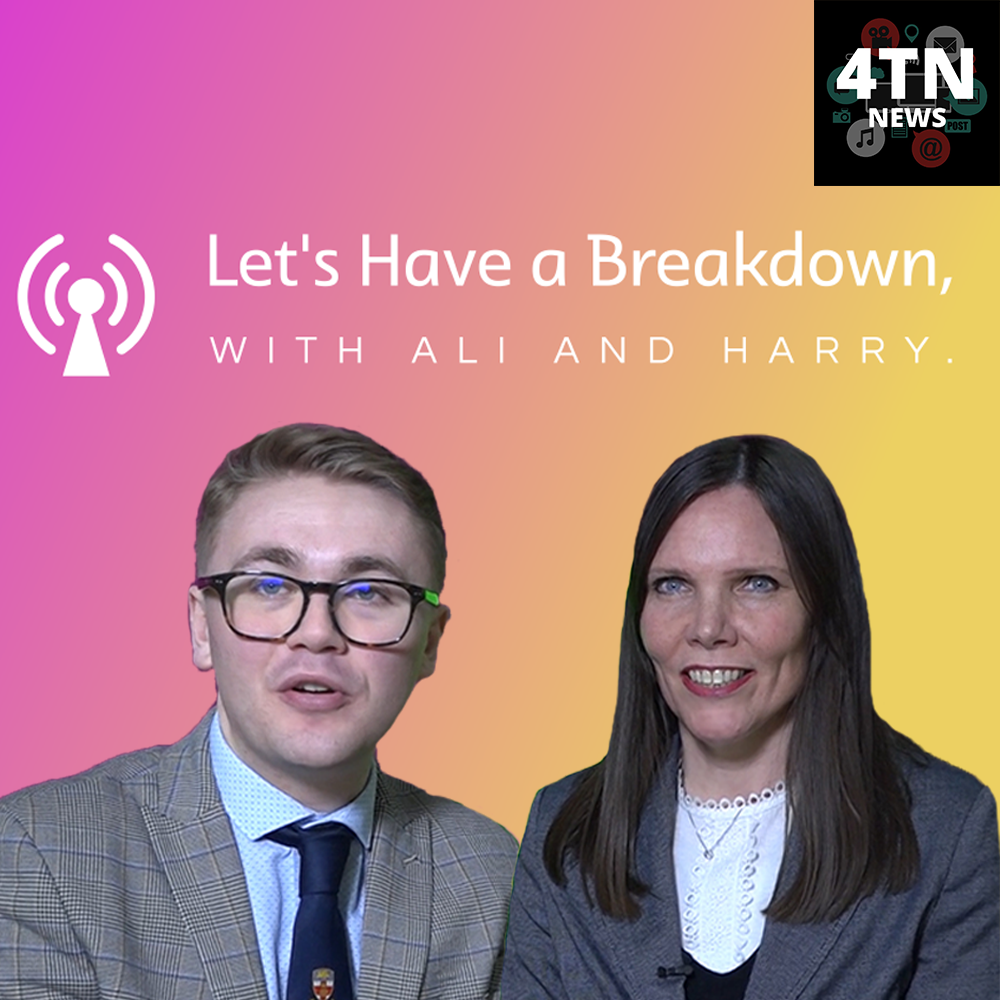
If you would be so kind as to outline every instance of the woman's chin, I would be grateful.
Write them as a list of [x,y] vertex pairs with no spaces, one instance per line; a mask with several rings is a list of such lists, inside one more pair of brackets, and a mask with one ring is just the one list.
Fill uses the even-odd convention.
[[686,746],[692,740],[703,751],[728,757],[739,752],[740,746],[746,742],[746,729],[737,720],[725,719],[697,719],[686,725],[682,720],[682,744]]

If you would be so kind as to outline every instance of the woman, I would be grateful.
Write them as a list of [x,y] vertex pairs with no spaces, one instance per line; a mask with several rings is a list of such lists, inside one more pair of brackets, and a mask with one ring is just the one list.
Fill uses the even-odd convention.
[[515,876],[502,984],[503,999],[655,998],[659,1000],[994,1000],[1000,996],[1000,856],[994,799],[978,780],[926,754],[878,717],[871,702],[869,621],[852,535],[833,487],[812,458],[780,439],[750,435],[711,442],[676,460],[655,486],[639,524],[622,634],[618,698],[608,753],[602,763],[540,791],[532,809]]

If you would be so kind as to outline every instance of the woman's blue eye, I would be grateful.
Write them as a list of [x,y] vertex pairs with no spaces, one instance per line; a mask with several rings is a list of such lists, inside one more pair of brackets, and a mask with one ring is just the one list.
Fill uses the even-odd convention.
[[669,577],[655,581],[652,588],[658,593],[666,595],[674,595],[682,592],[685,586],[684,581],[676,577]]
[[757,593],[770,593],[776,591],[779,585],[773,578],[765,575],[756,575],[748,578],[745,582],[746,588],[752,592]]
[[282,592],[286,586],[286,581],[278,577],[264,577],[258,579],[256,586],[257,591],[264,596],[274,596]]

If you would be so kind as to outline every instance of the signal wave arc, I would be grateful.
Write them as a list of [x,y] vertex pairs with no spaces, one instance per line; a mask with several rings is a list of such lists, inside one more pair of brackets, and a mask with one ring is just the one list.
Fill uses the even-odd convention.
[[22,271],[18,284],[17,299],[20,316],[23,324],[35,343],[49,355],[55,354],[56,348],[51,342],[46,339],[36,325],[30,312],[28,297],[31,278],[39,262],[49,251],[63,242],[64,238],[61,234],[57,234],[44,242],[31,254]]

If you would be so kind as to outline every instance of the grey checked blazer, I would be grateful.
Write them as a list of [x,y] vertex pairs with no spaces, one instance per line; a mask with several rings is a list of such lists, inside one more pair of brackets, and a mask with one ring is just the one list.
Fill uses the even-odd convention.
[[[805,926],[767,922],[744,1000],[998,1000],[1000,996],[1000,849],[995,801],[989,790],[970,775],[931,757],[925,767],[907,762],[903,767],[913,795],[913,816],[921,852],[921,871],[915,887],[896,895],[879,894],[859,902],[833,922]],[[569,865],[567,887],[559,888],[549,877],[541,860],[544,837],[578,775],[541,790],[533,806],[515,874],[502,987],[502,1000],[684,1000],[683,957],[672,853],[676,809],[677,753],[668,759],[643,811],[637,838],[638,875],[652,890],[642,901],[642,914],[635,922],[610,918],[588,903],[577,866]],[[779,883],[779,891],[794,871],[798,850],[793,836]]]
[[[111,1000],[267,1000],[249,899],[237,847],[213,779],[207,743],[209,716],[179,743],[120,756],[80,775],[35,786],[0,799],[0,999],[5,1000]],[[379,773],[372,850],[366,866],[366,899],[357,1000],[480,1000],[496,991],[517,841],[498,825],[466,808]]]

